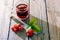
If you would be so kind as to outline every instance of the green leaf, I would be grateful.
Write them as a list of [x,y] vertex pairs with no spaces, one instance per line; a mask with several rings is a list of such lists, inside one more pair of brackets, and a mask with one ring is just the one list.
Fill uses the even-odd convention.
[[26,32],[32,28],[30,26],[27,30],[26,28]]
[[35,18],[31,20],[30,19],[29,25],[36,24],[36,18]]
[[27,29],[31,26],[27,25],[26,28]]
[[26,28],[27,29],[29,29],[30,26],[31,28],[34,32],[41,32],[41,28],[37,25],[36,24],[36,19],[35,18],[31,20]]
[[31,25],[32,30],[34,30],[36,32],[40,32],[41,30],[41,28],[37,25]]

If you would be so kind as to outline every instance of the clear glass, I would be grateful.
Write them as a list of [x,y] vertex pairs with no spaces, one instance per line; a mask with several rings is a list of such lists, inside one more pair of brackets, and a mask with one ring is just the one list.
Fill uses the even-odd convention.
[[15,5],[14,5],[16,13],[15,11],[16,15],[16,17],[21,18],[19,19],[23,20],[27,19],[29,15],[28,14],[28,5],[27,1],[23,0],[16,0]]

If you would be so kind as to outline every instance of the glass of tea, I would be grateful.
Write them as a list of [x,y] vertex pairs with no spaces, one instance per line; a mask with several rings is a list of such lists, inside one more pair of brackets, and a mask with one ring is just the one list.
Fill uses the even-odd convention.
[[19,18],[23,20],[27,19],[29,15],[28,14],[28,2],[27,2],[24,0],[18,0],[16,3],[16,14],[18,17]]

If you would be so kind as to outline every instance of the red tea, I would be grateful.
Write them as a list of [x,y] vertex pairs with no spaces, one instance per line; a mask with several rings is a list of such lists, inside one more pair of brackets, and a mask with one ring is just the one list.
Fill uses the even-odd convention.
[[20,4],[16,6],[16,8],[17,16],[22,19],[27,17],[28,15],[28,9],[26,4]]

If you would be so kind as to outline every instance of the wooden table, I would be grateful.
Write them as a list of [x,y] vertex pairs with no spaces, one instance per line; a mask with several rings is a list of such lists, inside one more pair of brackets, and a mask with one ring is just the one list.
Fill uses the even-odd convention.
[[[35,18],[37,18],[37,24],[40,25],[41,25],[42,33],[41,34],[33,35],[34,36],[29,39],[32,40],[60,40],[60,0],[53,0],[55,1],[51,0],[19,0],[21,2],[27,3],[29,6],[30,19]],[[5,6],[3,15],[0,21],[1,26],[0,27],[0,40],[28,40],[27,35],[26,37],[25,32],[20,32],[16,34],[17,33],[15,33],[10,29],[12,25],[16,23],[16,22],[11,19],[10,20],[10,16],[13,14],[14,16],[15,14],[14,15],[15,11],[14,13],[15,9],[14,11],[15,5],[18,0],[9,0],[5,0]]]

